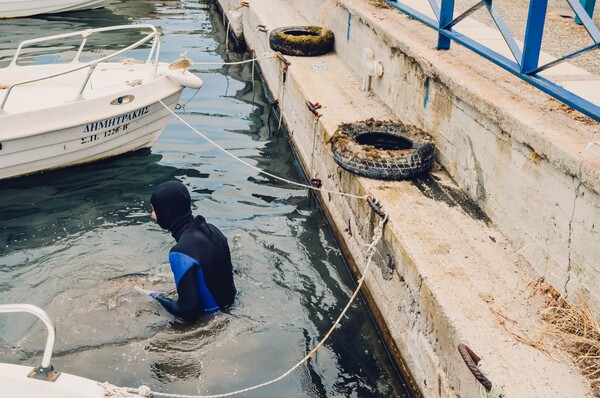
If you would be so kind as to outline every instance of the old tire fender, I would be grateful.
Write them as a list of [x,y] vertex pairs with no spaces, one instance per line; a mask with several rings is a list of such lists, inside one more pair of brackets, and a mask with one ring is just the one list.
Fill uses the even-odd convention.
[[429,171],[433,165],[435,148],[430,138],[421,130],[414,126],[410,126],[399,122],[369,120],[362,122],[343,124],[337,129],[331,141],[333,157],[337,164],[344,169],[360,176],[377,179],[388,180],[402,180],[411,178]]
[[333,50],[334,42],[334,35],[332,31],[328,29],[316,26],[292,26],[273,29],[270,33],[269,38],[269,43],[272,50],[280,52],[285,55],[300,56],[316,56],[326,54]]

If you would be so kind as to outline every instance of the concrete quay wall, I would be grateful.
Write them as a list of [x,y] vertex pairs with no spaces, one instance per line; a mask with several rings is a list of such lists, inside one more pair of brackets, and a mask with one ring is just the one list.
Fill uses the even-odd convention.
[[288,4],[313,24],[328,26],[336,35],[336,52],[359,76],[363,76],[365,68],[361,58],[363,49],[372,49],[373,59],[380,62],[384,71],[381,77],[371,79],[370,89],[400,120],[420,127],[434,138],[439,162],[464,192],[484,211],[534,268],[560,292],[570,298],[581,292],[590,305],[600,313],[600,233],[600,155],[585,151],[588,143],[600,140],[600,123],[579,121],[564,110],[558,102],[500,68],[456,44],[448,51],[436,51],[437,35],[432,29],[393,10],[370,8],[367,1],[313,1],[292,0]]
[[[261,71],[273,98],[277,100],[291,140],[308,177],[321,179],[326,189],[376,197],[390,218],[378,247],[374,265],[366,275],[364,293],[396,362],[402,366],[417,394],[429,397],[479,397],[479,386],[456,351],[457,343],[465,343],[484,359],[481,366],[486,376],[499,384],[508,397],[590,397],[589,385],[568,359],[556,361],[528,345],[517,343],[498,314],[505,314],[522,326],[538,318],[544,303],[530,299],[529,284],[541,275],[563,293],[571,295],[582,290],[591,304],[598,309],[598,263],[600,246],[597,225],[600,218],[598,173],[600,160],[582,149],[593,139],[596,127],[572,118],[558,103],[457,45],[451,51],[435,51],[435,32],[393,10],[374,7],[365,1],[255,0],[245,7],[232,0],[218,0],[236,35],[258,56],[270,53],[268,31],[281,26],[318,25],[330,27],[336,35],[336,53],[318,57],[288,57],[289,67],[276,58],[260,60]],[[434,137],[439,165],[429,182],[385,182],[358,177],[340,169],[331,157],[329,141],[340,123],[370,119],[399,119],[422,128]],[[364,200],[321,192],[320,200],[348,261],[358,277],[366,270],[365,246],[370,243],[379,219]],[[363,49],[370,49],[383,68],[383,76],[370,79],[370,91],[364,91]],[[463,196],[478,204],[485,216],[463,204]],[[318,120],[307,108],[306,102],[320,103]]]

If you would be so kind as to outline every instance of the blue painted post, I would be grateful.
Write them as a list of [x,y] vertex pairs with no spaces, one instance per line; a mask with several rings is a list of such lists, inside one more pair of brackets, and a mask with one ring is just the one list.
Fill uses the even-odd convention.
[[441,33],[449,26],[453,19],[454,4],[454,0],[442,0],[441,5],[439,21],[438,28],[438,39],[437,50],[446,50],[450,48],[451,39]]
[[525,35],[521,65],[521,73],[526,74],[538,67],[540,53],[548,0],[536,0],[530,2]]
[[[595,6],[595,4],[596,0],[580,0],[580,2],[587,14],[592,18]],[[581,19],[576,15],[575,17],[575,21],[576,23],[581,25],[582,23]]]

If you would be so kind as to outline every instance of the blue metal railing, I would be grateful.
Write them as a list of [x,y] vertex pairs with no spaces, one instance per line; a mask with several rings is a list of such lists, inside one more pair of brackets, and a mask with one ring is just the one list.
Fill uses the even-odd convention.
[[[595,120],[600,122],[600,104],[593,103],[543,77],[539,73],[565,61],[576,57],[600,47],[600,31],[591,18],[593,7],[589,10],[589,0],[585,9],[580,0],[565,0],[575,13],[577,21],[581,21],[594,43],[586,47],[542,65],[539,64],[544,25],[545,24],[548,0],[530,0],[524,42],[521,49],[493,4],[492,0],[478,0],[476,4],[458,16],[454,18],[455,0],[441,0],[440,4],[435,0],[428,0],[431,11],[435,14],[433,18],[408,6],[400,0],[385,0],[393,7],[430,27],[438,32],[438,39],[437,48],[441,50],[449,50],[451,41],[455,41],[477,53],[562,102]],[[452,29],[461,21],[482,7],[486,8],[511,52],[514,59],[508,58],[471,38]]]

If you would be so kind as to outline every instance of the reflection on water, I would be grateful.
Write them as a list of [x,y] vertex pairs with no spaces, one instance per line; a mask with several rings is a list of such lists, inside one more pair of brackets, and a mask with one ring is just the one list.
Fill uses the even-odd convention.
[[148,198],[152,191],[150,183],[145,177],[152,174],[157,180],[170,180],[180,173],[176,168],[158,164],[161,156],[145,151],[78,167],[11,180],[0,181],[0,190],[2,194],[2,207],[0,207],[0,254],[5,258],[30,246],[42,246],[59,242],[64,239],[107,225],[123,225],[144,222],[148,212]]
[[[63,371],[124,386],[148,385],[155,391],[190,395],[225,393],[276,378],[296,363],[322,338],[344,307],[355,286],[322,216],[310,203],[307,191],[263,176],[225,154],[174,119],[151,150],[91,164],[0,183],[0,302],[28,302],[46,309],[56,324],[57,336],[53,366]],[[125,0],[112,2],[109,9],[48,18],[44,34],[114,23],[152,23],[163,28],[163,60],[172,60],[185,50],[195,62],[193,71],[206,82],[200,91],[185,90],[181,99],[185,111],[180,116],[236,156],[266,171],[298,182],[303,179],[285,138],[271,137],[269,111],[260,82],[251,82],[251,65],[207,65],[202,62],[237,61],[249,56],[225,50],[224,26],[214,4],[195,1],[135,2]],[[174,295],[175,291],[166,256],[174,240],[149,217],[149,197],[155,185],[171,179],[182,180],[190,189],[195,210],[224,231],[230,242],[239,296],[229,312],[211,315],[194,324],[180,324],[153,301],[133,290],[134,285]],[[364,305],[358,301],[316,357],[281,381],[243,397],[406,397],[403,385],[393,369]],[[27,315],[0,316],[0,361],[38,365],[45,340],[44,326]],[[1,32],[17,42],[36,33],[24,20],[0,21]],[[0,52],[10,47],[3,41]]]
[[[0,30],[2,39],[0,45],[0,67],[6,66],[11,59],[18,44],[22,41],[41,37],[51,35],[116,25],[126,25],[131,23],[129,18],[123,15],[120,15],[109,9],[105,8],[98,9],[81,12],[76,12],[57,14],[49,14],[25,18],[7,19],[0,19]],[[75,52],[80,41],[71,43],[72,50],[71,59]],[[132,37],[122,39],[132,41]],[[38,59],[39,62],[44,62],[44,59]]]

